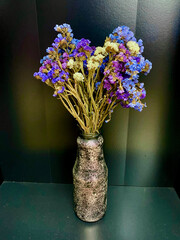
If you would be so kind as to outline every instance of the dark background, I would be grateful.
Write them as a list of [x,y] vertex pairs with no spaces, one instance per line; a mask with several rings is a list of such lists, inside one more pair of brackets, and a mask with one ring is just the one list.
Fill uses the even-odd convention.
[[32,76],[34,72],[38,70],[40,58],[46,54],[45,50],[53,41],[56,35],[54,28],[55,24],[70,23],[76,38],[87,38],[91,40],[93,45],[103,45],[104,39],[116,26],[127,25],[135,32],[136,37],[144,40],[145,51],[143,55],[153,63],[153,69],[147,77],[141,76],[141,81],[145,83],[147,94],[146,102],[148,106],[144,111],[140,113],[132,109],[130,110],[119,107],[113,114],[111,122],[104,125],[102,132],[104,139],[104,152],[109,171],[109,185],[151,186],[174,186],[178,192],[178,184],[180,168],[179,159],[180,153],[178,144],[179,140],[179,83],[180,23],[179,18],[180,0],[118,0],[114,1],[100,0],[73,1],[57,0],[0,0],[1,71],[0,90],[0,158],[1,180],[16,181],[72,183],[72,169],[76,154],[76,139],[78,135],[76,123],[70,115],[64,108],[60,101],[52,97],[53,91]]

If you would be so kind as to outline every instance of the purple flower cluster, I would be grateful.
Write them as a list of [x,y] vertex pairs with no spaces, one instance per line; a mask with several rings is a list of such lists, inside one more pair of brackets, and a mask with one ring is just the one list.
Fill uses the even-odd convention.
[[70,57],[79,58],[81,59],[79,60],[85,60],[91,55],[95,48],[96,47],[90,46],[89,46],[91,42],[90,40],[82,38],[81,40],[77,41],[76,42],[76,47],[72,54],[70,54]]
[[[141,99],[145,98],[146,92],[144,88],[143,89],[144,84],[138,82],[140,71],[146,75],[149,73],[152,67],[152,63],[144,58],[141,53],[142,53],[144,49],[143,44],[141,39],[137,41],[132,31],[130,31],[128,27],[124,26],[115,29],[112,34],[109,35],[108,41],[115,43],[119,43],[119,52],[113,55],[110,63],[105,67],[104,72],[104,89],[106,89],[109,94],[108,102],[111,103],[114,98],[117,98],[122,106],[126,108],[133,108],[141,112],[143,108],[147,106],[141,102]],[[128,42],[135,48],[136,52],[131,51],[131,49],[128,49]]]
[[84,70],[88,75],[87,68],[87,64],[86,59],[94,52],[95,48],[90,46],[91,42],[87,39],[82,38],[80,40],[73,38],[73,34],[70,25],[67,24],[57,25],[53,28],[58,32],[58,34],[51,46],[46,49],[47,55],[40,60],[40,63],[43,65],[39,68],[39,72],[34,72],[34,77],[41,80],[49,85],[53,84],[56,90],[52,96],[57,96],[58,93],[62,93],[65,89],[65,82],[67,82],[69,75],[69,69],[67,68],[67,64],[70,59],[81,61],[84,60]]

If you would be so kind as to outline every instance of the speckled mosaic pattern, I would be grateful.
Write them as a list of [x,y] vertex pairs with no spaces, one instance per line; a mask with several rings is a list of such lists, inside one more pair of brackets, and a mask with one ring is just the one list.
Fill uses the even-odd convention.
[[77,156],[73,169],[74,196],[74,209],[78,217],[82,220],[88,222],[93,222],[97,221],[103,217],[105,213],[107,204],[107,192],[108,174],[108,170],[104,159],[103,150],[102,145],[103,147],[103,137],[99,136],[98,138],[89,140],[78,137],[77,140],[78,147]]

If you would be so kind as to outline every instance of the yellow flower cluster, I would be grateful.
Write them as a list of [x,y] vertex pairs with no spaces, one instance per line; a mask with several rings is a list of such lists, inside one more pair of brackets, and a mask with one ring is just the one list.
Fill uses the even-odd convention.
[[119,47],[118,49],[119,46],[119,43],[112,42],[108,41],[106,41],[104,45],[106,52],[115,52],[115,53],[119,51]]
[[102,64],[103,59],[105,56],[101,54],[98,54],[98,55],[90,57],[90,58],[87,63],[88,70],[96,70],[99,66],[101,62]]
[[108,54],[105,49],[104,47],[96,47],[96,51],[94,53],[95,56],[99,54],[101,54],[105,56],[109,55]]
[[128,43],[127,41],[127,46],[130,52],[134,55],[135,55],[139,54],[140,48],[137,42],[133,41],[129,41]]

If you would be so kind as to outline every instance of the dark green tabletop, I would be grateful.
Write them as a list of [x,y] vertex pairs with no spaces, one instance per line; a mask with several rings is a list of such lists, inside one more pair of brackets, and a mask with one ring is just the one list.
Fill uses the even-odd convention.
[[98,222],[94,223],[87,223],[83,222],[77,218],[73,211],[72,190],[72,185],[59,184],[27,183],[4,182],[0,188],[0,240],[52,240],[56,239],[61,240],[135,240],[180,240],[180,201],[173,188],[155,188],[119,186],[110,186],[108,192],[108,206],[106,214],[104,218]]

